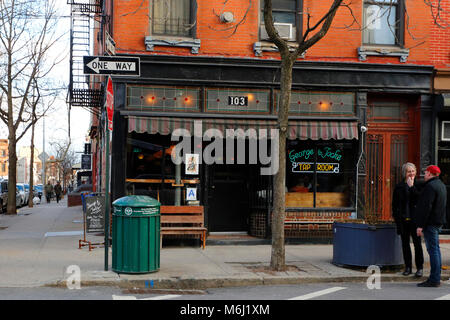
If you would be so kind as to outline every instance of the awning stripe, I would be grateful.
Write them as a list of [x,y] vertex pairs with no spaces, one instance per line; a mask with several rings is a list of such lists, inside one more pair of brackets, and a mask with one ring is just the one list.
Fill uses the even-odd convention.
[[[258,129],[273,129],[277,128],[277,121],[273,120],[254,120],[232,119],[199,119],[159,117],[138,117],[128,116],[128,132],[132,132],[167,135],[172,133],[175,129],[185,129],[192,135],[194,135],[194,120],[200,121],[202,132],[204,136],[209,137],[213,136],[214,132],[208,129],[217,129],[226,137],[226,129],[242,129],[241,135],[236,133],[237,136],[243,136],[242,134],[251,133],[250,136],[255,138],[260,135]],[[320,121],[298,120],[289,120],[288,139],[295,140],[295,139],[304,140],[310,139],[315,140],[328,140],[332,139],[339,140],[344,139],[349,140],[354,139],[358,139],[358,125],[356,121]],[[254,129],[254,131],[246,131],[249,129]]]

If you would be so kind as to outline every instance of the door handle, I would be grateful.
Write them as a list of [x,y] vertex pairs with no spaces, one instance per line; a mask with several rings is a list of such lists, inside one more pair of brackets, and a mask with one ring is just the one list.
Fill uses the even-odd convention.
[[390,186],[390,180],[388,177],[386,180],[386,188],[389,188]]

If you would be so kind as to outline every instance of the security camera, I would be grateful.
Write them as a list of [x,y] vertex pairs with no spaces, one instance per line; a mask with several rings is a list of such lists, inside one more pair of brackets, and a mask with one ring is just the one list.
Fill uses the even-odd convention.
[[361,132],[363,133],[367,132],[368,128],[365,126],[361,126]]

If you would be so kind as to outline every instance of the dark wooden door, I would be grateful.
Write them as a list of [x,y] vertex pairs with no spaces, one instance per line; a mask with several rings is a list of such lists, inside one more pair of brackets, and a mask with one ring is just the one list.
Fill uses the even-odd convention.
[[219,232],[248,231],[249,203],[249,193],[247,179],[248,166],[244,165],[227,165],[213,165],[209,166],[209,170],[210,180],[208,194],[208,228],[210,232]]
[[377,214],[378,217],[384,220],[389,220],[392,216],[391,212],[392,194],[394,187],[402,178],[402,165],[406,162],[410,162],[414,163],[419,171],[419,154],[420,150],[418,120],[415,104],[409,101],[396,101],[392,102],[387,99],[375,99],[369,102],[368,115],[368,128],[366,144],[367,167],[366,196],[366,208]]

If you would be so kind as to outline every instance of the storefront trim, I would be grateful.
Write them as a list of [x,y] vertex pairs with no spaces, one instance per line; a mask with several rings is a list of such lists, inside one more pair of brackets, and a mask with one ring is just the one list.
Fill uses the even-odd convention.
[[[168,117],[138,117],[128,116],[128,132],[131,132],[168,135],[177,129],[186,129],[192,136],[194,132],[195,121],[199,121],[202,127],[203,135],[209,129],[216,129],[225,133],[225,129],[241,129],[245,131],[253,128],[256,135],[258,129],[273,129],[277,128],[277,121],[269,120],[253,120],[231,119],[192,119]],[[288,139],[295,140],[293,139],[305,140],[309,139],[316,140],[328,140],[333,139],[340,140],[344,139],[347,140],[358,139],[358,123],[355,121],[309,121],[289,120]],[[250,136],[255,138],[258,136]]]

